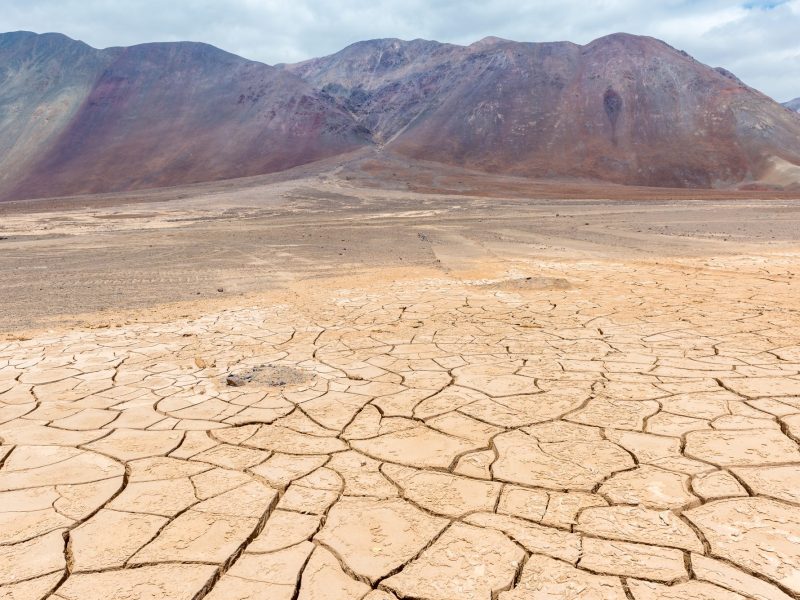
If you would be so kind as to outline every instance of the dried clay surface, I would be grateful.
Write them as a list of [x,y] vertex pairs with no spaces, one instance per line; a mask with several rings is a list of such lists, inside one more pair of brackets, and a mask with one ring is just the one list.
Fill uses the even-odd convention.
[[19,600],[143,600],[147,599],[274,600],[567,600],[784,600],[800,597],[800,412],[800,253],[765,246],[762,253],[659,259],[580,256],[536,259],[505,243],[505,253],[472,268],[312,281],[302,294],[285,291],[188,308],[185,315],[153,307],[149,322],[130,320],[111,327],[68,326],[7,335],[0,345],[0,598]]

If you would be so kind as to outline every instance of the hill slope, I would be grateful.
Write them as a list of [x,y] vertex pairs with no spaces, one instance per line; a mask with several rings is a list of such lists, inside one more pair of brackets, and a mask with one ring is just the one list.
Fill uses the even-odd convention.
[[371,142],[367,134],[342,107],[300,79],[284,71],[232,55],[211,46],[195,43],[161,43],[98,51],[62,36],[36,36],[32,34],[7,34],[0,37],[0,114],[7,115],[0,124],[7,147],[0,157],[0,172],[12,171],[18,175],[0,184],[0,191],[11,197],[31,197],[144,188],[267,173],[355,149]]
[[0,35],[0,192],[11,189],[30,172],[45,153],[57,143],[59,135],[68,127],[90,93],[99,73],[111,62],[114,54],[102,52],[58,34],[35,35],[26,31]]
[[713,69],[653,38],[617,34],[580,46],[570,43],[517,43],[492,37],[467,47],[421,41],[377,40],[355,44],[332,56],[283,67],[341,99],[385,147],[408,156],[485,170],[531,176],[587,177],[626,184],[711,187],[760,180],[776,160],[800,165],[800,121],[768,97],[748,87],[724,69]]
[[797,98],[793,100],[785,103],[783,105],[788,108],[797,112],[800,112],[800,98]]
[[570,43],[519,43],[490,37],[469,46],[389,39],[360,42],[328,57],[276,67],[253,62],[201,43],[161,43],[97,50],[61,35],[19,32],[0,35],[0,200],[140,189],[268,173],[371,146],[400,156],[479,170],[532,177],[578,178],[648,186],[711,187],[752,184],[786,187],[800,183],[800,117],[748,86],[724,69],[713,69],[653,38],[616,33],[583,46]]

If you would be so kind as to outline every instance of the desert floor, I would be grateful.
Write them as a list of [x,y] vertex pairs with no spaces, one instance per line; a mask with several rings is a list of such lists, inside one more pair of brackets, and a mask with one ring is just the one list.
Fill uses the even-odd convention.
[[0,206],[0,598],[84,600],[181,599],[237,600],[464,599],[774,600],[800,597],[800,204],[789,199],[531,199],[439,194],[367,187],[335,174],[170,192]]

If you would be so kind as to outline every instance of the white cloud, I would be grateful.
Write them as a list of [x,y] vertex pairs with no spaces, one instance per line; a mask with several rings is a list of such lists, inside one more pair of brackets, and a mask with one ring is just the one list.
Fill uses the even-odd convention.
[[570,40],[582,44],[606,34],[621,31],[656,36],[709,64],[728,68],[748,83],[782,101],[800,95],[800,0],[777,1],[673,0],[341,0],[170,0],[2,0],[0,30],[58,31],[98,47],[156,41],[192,40],[207,42],[246,57],[271,63],[296,61],[334,52],[355,41],[380,37],[423,38],[466,44],[491,34],[523,41]]

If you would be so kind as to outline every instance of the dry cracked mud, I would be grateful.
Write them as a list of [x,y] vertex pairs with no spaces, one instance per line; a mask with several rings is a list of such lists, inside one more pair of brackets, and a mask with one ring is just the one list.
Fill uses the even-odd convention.
[[[275,294],[248,306],[211,307],[200,314],[102,328],[66,327],[7,337],[0,349],[0,598],[19,600],[142,600],[146,599],[273,600],[567,600],[783,600],[800,597],[800,299],[796,276],[800,254],[788,252],[652,261],[576,258],[545,261],[519,257],[477,277],[439,273],[345,286],[315,284],[313,295]],[[267,373],[232,386],[225,382],[229,373]],[[507,284],[527,276],[556,285]]]

